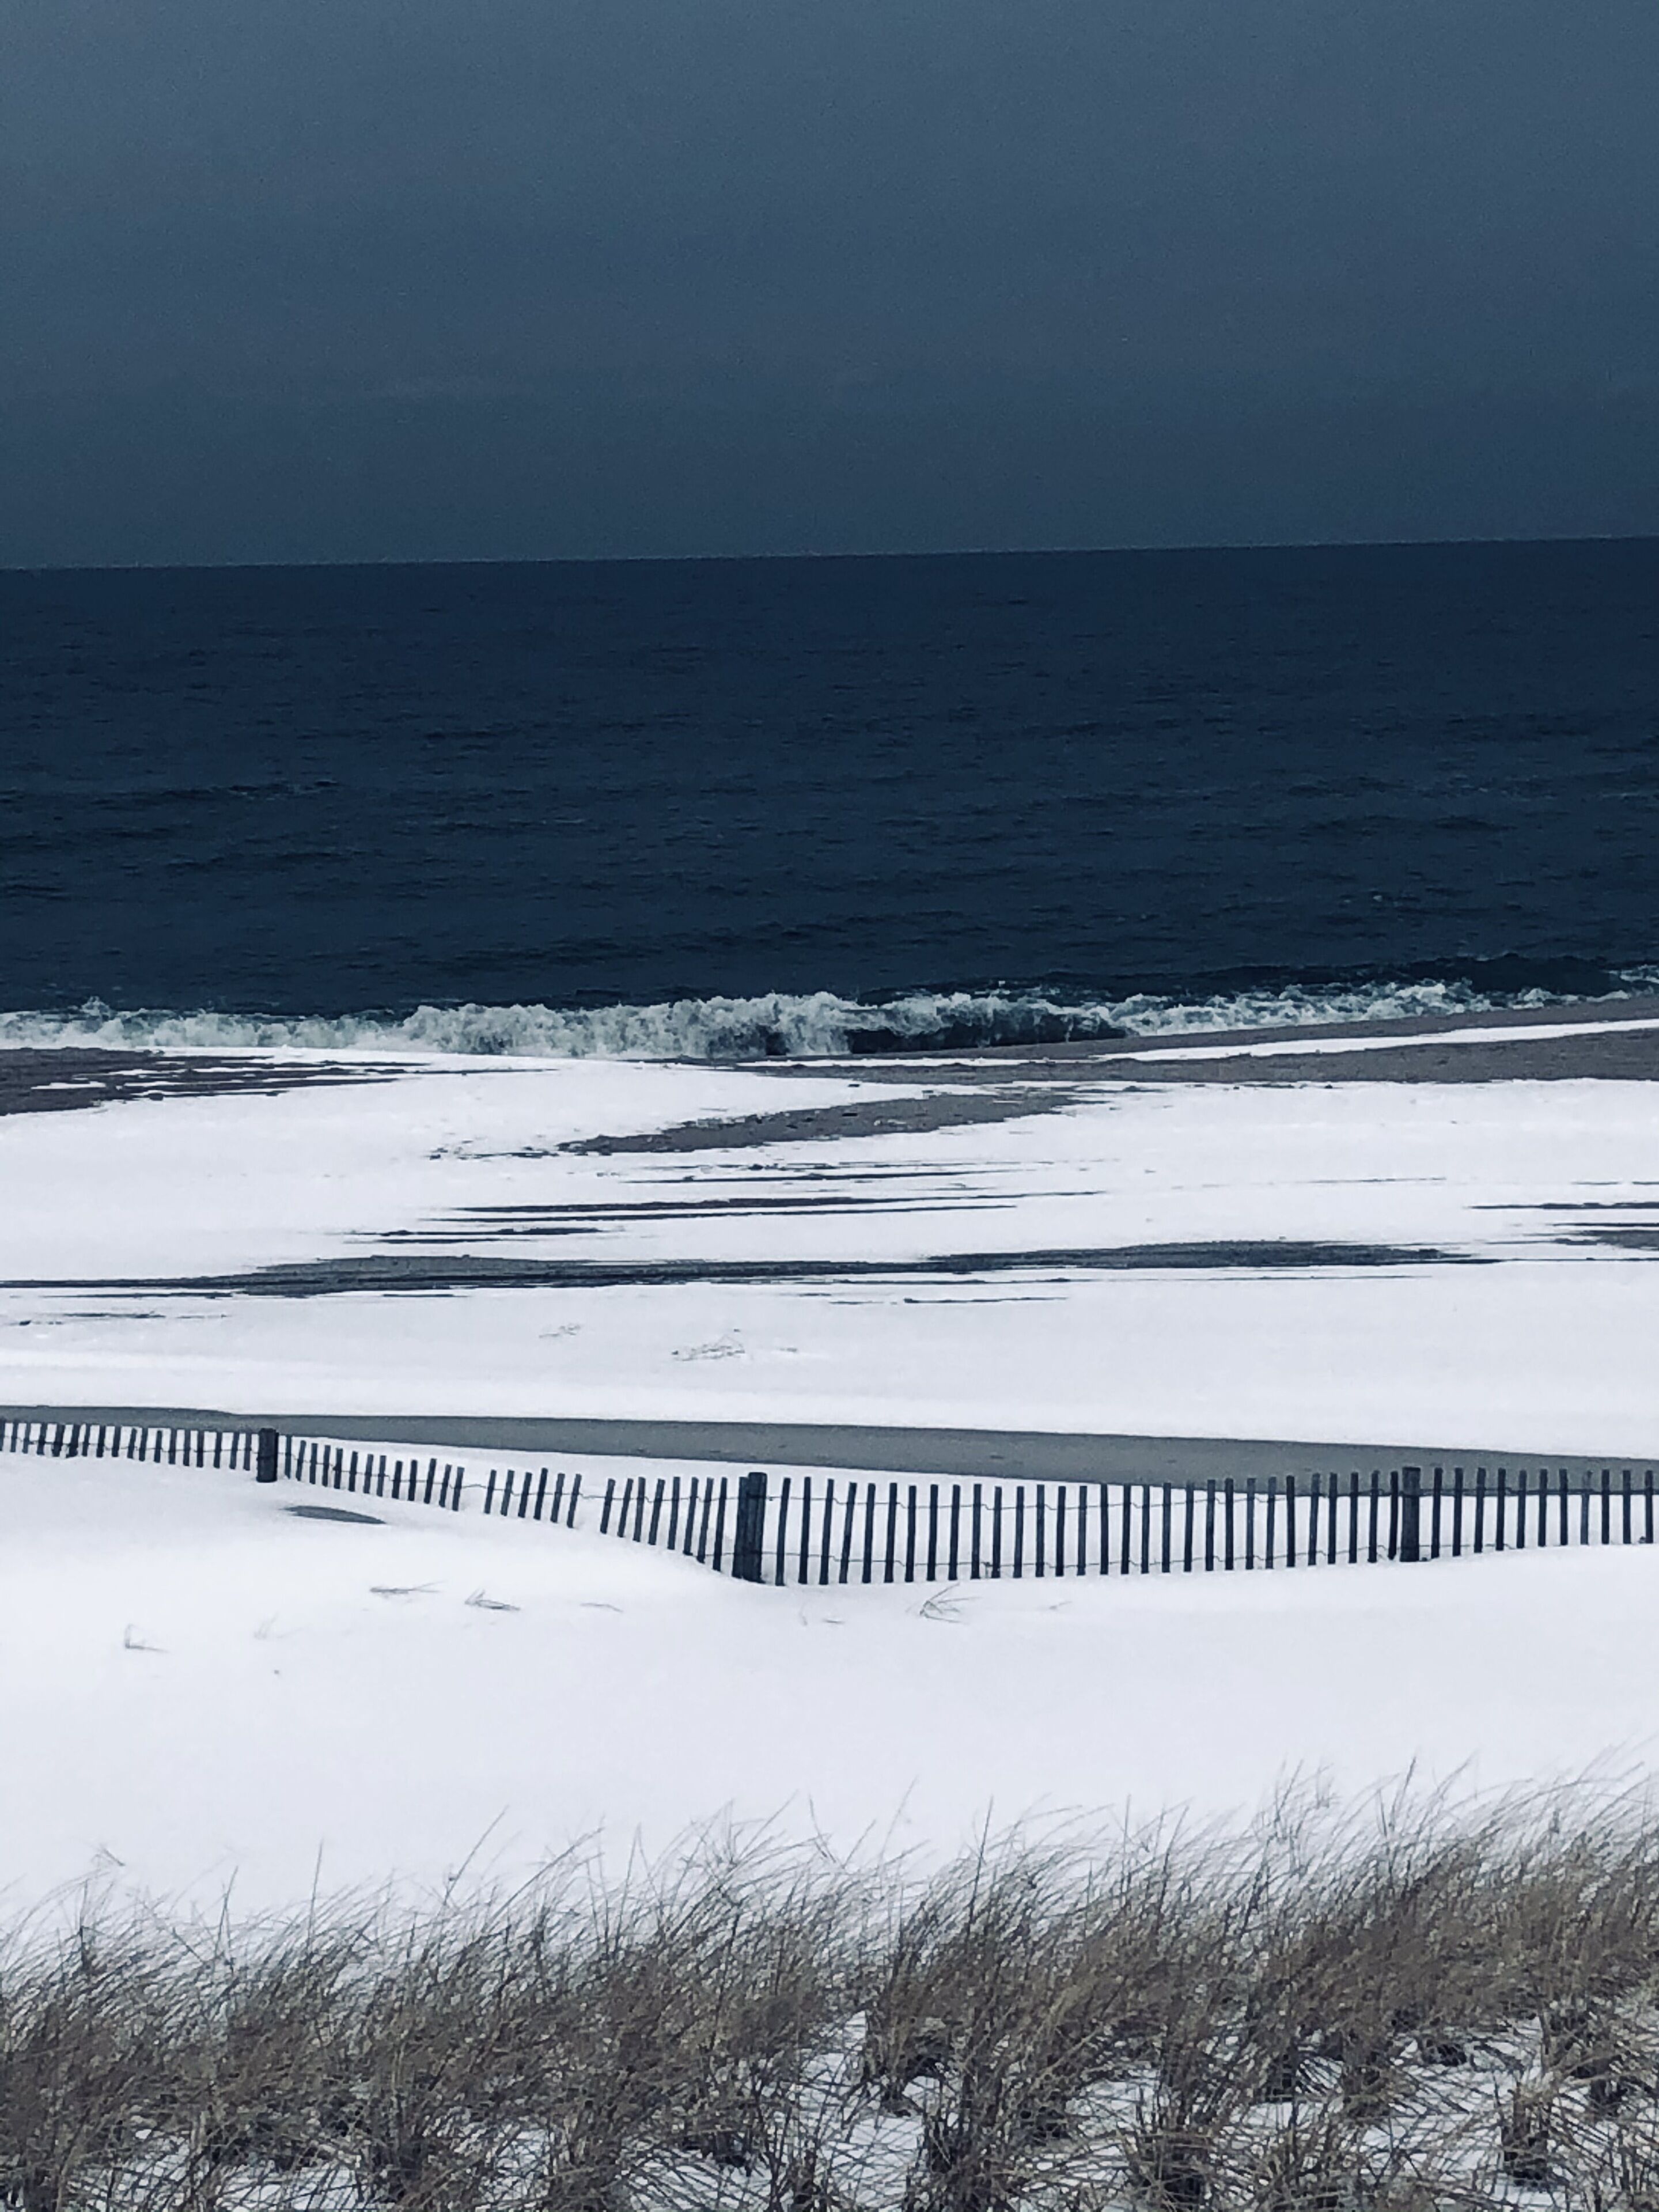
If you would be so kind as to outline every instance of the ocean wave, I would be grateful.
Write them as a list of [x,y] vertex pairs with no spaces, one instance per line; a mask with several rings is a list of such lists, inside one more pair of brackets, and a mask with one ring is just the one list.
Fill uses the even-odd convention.
[[[1128,1035],[1181,1035],[1249,1027],[1291,1026],[1482,1012],[1574,1002],[1575,994],[1536,989],[1498,993],[1453,980],[1267,987],[1202,996],[1064,997],[1033,988],[911,993],[866,1002],[830,993],[705,998],[595,1009],[563,1009],[539,1004],[422,1006],[408,1014],[270,1015],[143,1009],[117,1011],[95,1000],[70,1012],[0,1012],[0,1047],[81,1047],[215,1049],[286,1048],[522,1057],[740,1060],[767,1057],[804,1059],[1042,1045]],[[1659,988],[1659,969],[1618,970],[1613,997]]]

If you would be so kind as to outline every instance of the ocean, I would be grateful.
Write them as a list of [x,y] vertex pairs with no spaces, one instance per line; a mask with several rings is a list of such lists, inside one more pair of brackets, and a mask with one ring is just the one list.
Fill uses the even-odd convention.
[[875,1050],[1597,996],[1659,981],[1659,540],[1560,544],[694,562],[36,573],[0,574],[0,1039],[416,1043],[466,1050],[735,1055]]

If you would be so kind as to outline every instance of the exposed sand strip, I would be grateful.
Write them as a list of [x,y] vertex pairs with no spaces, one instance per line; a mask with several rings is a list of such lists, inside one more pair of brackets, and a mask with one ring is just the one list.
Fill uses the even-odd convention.
[[793,1423],[379,1415],[360,1418],[190,1407],[0,1407],[0,1419],[210,1430],[271,1426],[284,1433],[497,1455],[622,1456],[763,1467],[820,1467],[975,1480],[1167,1482],[1175,1485],[1397,1468],[1403,1464],[1445,1468],[1566,1470],[1571,1487],[1598,1484],[1603,1471],[1642,1473],[1645,1462],[1420,1446]]

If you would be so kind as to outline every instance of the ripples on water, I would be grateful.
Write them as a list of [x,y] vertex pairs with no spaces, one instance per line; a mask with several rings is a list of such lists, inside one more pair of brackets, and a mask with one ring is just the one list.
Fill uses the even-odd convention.
[[1620,988],[1659,957],[1652,858],[1659,845],[1659,544],[1629,544],[767,562],[0,576],[0,1005],[48,1018],[0,1024],[14,1041],[52,1034],[90,999],[67,1033],[568,1051],[804,1052],[1440,1006]]

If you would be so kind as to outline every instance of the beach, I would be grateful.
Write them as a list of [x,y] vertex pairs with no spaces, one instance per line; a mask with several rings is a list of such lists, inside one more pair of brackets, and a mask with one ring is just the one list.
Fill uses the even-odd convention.
[[1044,1467],[1131,1463],[1142,1439],[1159,1439],[1149,1464],[1210,1473],[1225,1438],[1328,1467],[1352,1451],[1535,1455],[1586,1463],[1652,1450],[1656,1399],[1646,1356],[1659,1289],[1659,1130],[1653,1110],[1659,1010],[1639,1000],[1424,1023],[1114,1041],[1097,1047],[831,1062],[543,1061],[409,1054],[32,1051],[0,1054],[10,1232],[0,1298],[0,1401],[15,1407],[169,1407],[459,1435],[458,1423],[519,1423],[548,1443],[593,1445],[609,1422],[621,1447],[712,1454],[905,1467],[1003,1449],[986,1436],[1043,1437]]
[[[1565,1469],[1571,1482],[1654,1461],[1659,1392],[1648,1349],[1659,1326],[1659,1006],[1640,1000],[1440,1022],[1115,1041],[1093,1048],[733,1066],[331,1052],[27,1052],[0,1055],[8,1275],[0,1287],[0,1402],[58,1419],[227,1420],[478,1455],[550,1454],[588,1480],[752,1466],[1011,1480],[1267,1481],[1420,1462]],[[1407,1767],[1463,1789],[1647,1757],[1650,1551],[1442,1560],[1431,1567],[908,1590],[752,1589],[593,1534],[373,1505],[374,1527],[299,1523],[243,1474],[9,1456],[4,1647],[18,1667],[1,1729],[16,1789],[37,1807],[13,1880],[38,1887],[108,1855],[123,1879],[198,1897],[234,1869],[248,1899],[290,1893],[309,1853],[341,1884],[392,1869],[428,1884],[463,1858],[506,1877],[580,1832],[665,1844],[709,1814],[931,1850],[956,1849],[991,1804],[1011,1820],[1135,1803],[1247,1808],[1291,1772],[1358,1790]],[[434,1730],[448,1746],[440,1813],[416,1747]],[[837,1750],[818,1720],[829,1699],[865,1716]],[[66,1736],[88,1747],[76,1783],[47,1782]],[[386,1733],[393,1708],[422,1717],[415,1735]],[[159,1800],[137,1784],[147,1765],[172,1777]]]
[[634,1851],[660,1857],[710,1825],[842,1856],[908,1852],[923,1867],[969,1849],[983,1827],[1078,1838],[1136,1820],[1246,1817],[1292,1782],[1354,1802],[1406,1778],[1457,1797],[1597,1774],[1607,1786],[1651,1763],[1658,1721],[1650,1687],[1659,1650],[1652,1549],[1528,1553],[1306,1572],[981,1583],[957,1589],[750,1588],[678,1558],[579,1532],[371,1504],[372,1526],[294,1518],[294,1492],[215,1471],[1,1457],[0,1752],[14,1808],[3,1903],[21,1908],[60,1890],[146,1893],[211,1915],[228,1892],[240,1914],[394,1885],[407,1896],[511,1887],[575,1845],[622,1869]]

